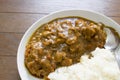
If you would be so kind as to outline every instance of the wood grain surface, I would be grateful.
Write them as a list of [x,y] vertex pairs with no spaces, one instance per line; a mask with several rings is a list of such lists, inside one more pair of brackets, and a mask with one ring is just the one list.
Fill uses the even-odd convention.
[[17,50],[19,43],[22,37],[25,32],[35,21],[48,14],[55,11],[67,9],[84,9],[96,11],[106,15],[107,16],[111,18],[120,24],[120,0],[0,0],[0,80],[20,80],[20,78],[18,73],[16,60]]

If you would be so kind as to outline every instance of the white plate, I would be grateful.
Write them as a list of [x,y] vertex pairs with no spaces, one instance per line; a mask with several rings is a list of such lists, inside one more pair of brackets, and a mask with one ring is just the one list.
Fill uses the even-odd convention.
[[92,11],[84,10],[63,10],[65,11],[60,11],[52,13],[42,18],[41,18],[37,21],[27,30],[22,39],[19,46],[17,54],[17,61],[18,69],[20,76],[22,80],[41,80],[37,78],[36,78],[30,74],[29,73],[26,68],[24,64],[24,61],[25,47],[28,40],[32,34],[39,26],[52,20],[60,17],[74,16],[78,16],[86,18],[90,20],[92,20],[96,22],[100,22],[105,23],[103,24],[113,27],[120,35],[120,28],[119,24],[116,23],[116,22],[102,14]]

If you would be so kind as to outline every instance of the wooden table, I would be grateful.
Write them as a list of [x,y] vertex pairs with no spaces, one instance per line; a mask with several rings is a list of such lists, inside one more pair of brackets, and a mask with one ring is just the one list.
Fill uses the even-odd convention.
[[120,24],[120,0],[0,0],[0,80],[20,80],[20,78],[18,73],[16,60],[17,50],[19,43],[25,31],[37,20],[43,16],[44,16],[50,13],[58,10],[69,9],[84,9],[93,10],[104,14],[107,16],[108,16],[113,19]]

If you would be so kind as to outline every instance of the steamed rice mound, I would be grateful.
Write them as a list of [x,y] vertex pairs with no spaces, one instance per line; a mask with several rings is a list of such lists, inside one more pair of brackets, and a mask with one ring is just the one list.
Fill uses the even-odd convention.
[[93,57],[90,59],[89,60],[88,55],[83,55],[80,60],[81,62],[68,67],[64,67],[56,69],[55,72],[54,72],[50,74],[49,74],[48,78],[49,76],[50,80],[120,80],[120,71],[114,56],[114,53],[110,52],[110,51],[105,49],[101,49],[97,48],[96,50],[92,52]]

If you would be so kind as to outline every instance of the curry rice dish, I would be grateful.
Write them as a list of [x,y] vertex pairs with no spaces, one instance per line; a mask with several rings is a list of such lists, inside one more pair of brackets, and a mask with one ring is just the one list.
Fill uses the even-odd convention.
[[[33,75],[39,78],[43,78],[47,80],[49,80],[47,77],[50,73],[55,71],[57,68],[65,66],[69,66],[76,63],[80,62],[80,57],[85,53],[89,53],[94,50],[97,48],[95,47],[103,48],[106,40],[106,34],[104,30],[102,29],[106,26],[100,23],[96,23],[90,20],[84,18],[78,17],[65,17],[63,18],[58,18],[39,27],[33,34],[28,42],[26,46],[25,57],[25,64],[29,72]],[[90,58],[92,55],[89,54]]]

